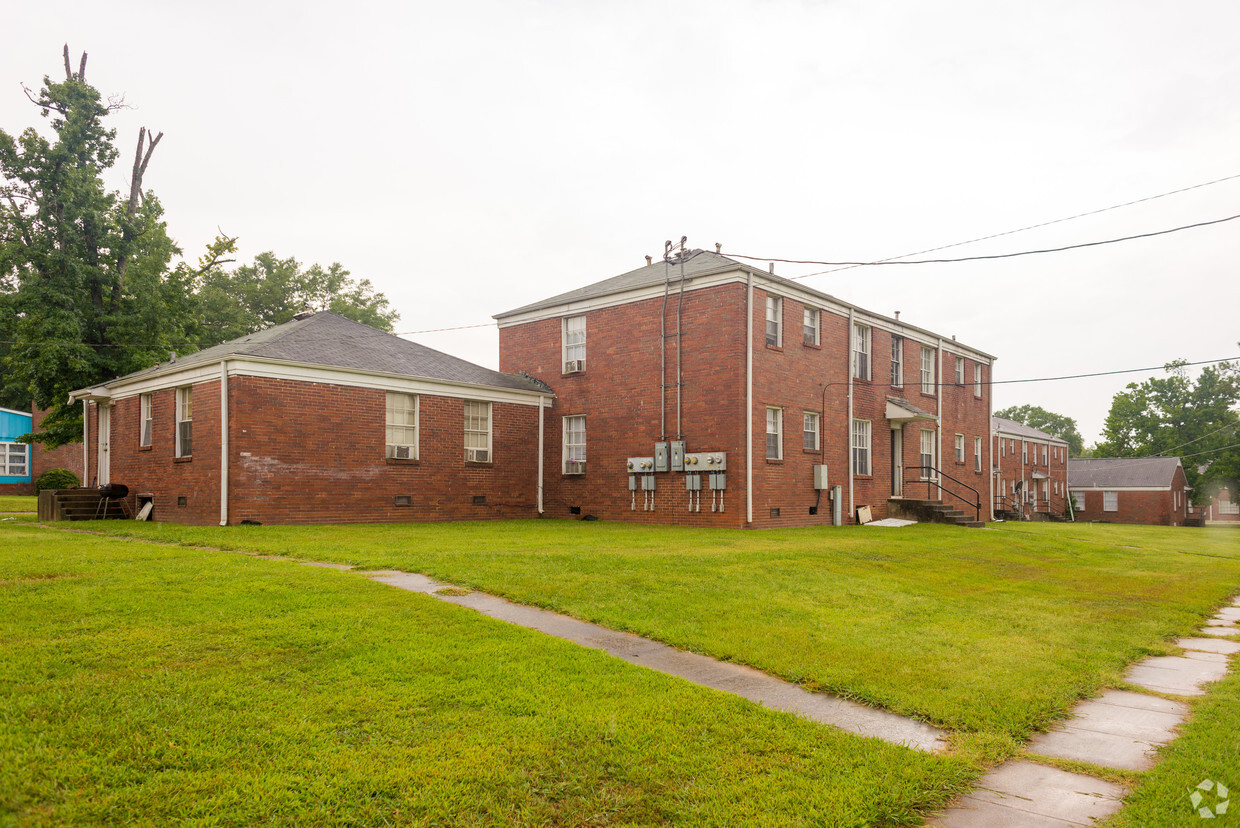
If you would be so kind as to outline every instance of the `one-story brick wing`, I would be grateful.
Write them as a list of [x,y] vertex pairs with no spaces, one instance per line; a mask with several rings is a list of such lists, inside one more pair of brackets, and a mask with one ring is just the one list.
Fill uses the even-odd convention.
[[329,313],[317,313],[71,394],[71,401],[82,401],[88,480],[99,485],[114,483],[128,486],[131,510],[150,502],[157,520],[192,524],[382,522],[531,517],[541,513],[543,408],[551,404],[551,390],[528,377],[494,371]]
[[1068,468],[1069,487],[1073,497],[1076,519],[1122,523],[1182,526],[1187,515],[1186,479],[1179,457],[1152,457],[1148,458],[1070,458]]

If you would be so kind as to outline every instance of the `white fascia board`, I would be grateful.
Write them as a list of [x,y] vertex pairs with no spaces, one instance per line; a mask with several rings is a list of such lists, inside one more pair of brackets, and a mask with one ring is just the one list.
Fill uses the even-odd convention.
[[[550,408],[552,395],[548,392],[524,391],[402,375],[248,357],[231,358],[227,359],[229,377],[248,376],[412,393],[430,396],[452,397],[470,400],[536,406],[540,403]],[[195,365],[196,370],[186,370],[133,381],[114,391],[114,398],[119,399],[213,379],[220,378],[220,362]]]
[[32,413],[23,411],[0,407],[0,413],[6,413],[28,417],[32,417]]
[[1103,485],[1074,485],[1069,482],[1069,491],[1104,491],[1147,492],[1167,492],[1171,491],[1171,486],[1131,486],[1127,487],[1123,486]]
[[[841,317],[847,317],[852,310],[856,319],[864,324],[891,332],[922,344],[937,347],[941,337],[935,333],[876,314],[821,293],[789,283],[785,280],[775,281],[767,278],[768,274],[754,270],[755,287],[778,296],[787,297]],[[498,327],[503,328],[532,322],[565,317],[650,299],[663,298],[666,283],[654,283],[636,289],[596,296],[539,309],[497,320]],[[709,271],[688,276],[685,280],[685,292],[736,283],[746,285],[751,271],[731,267],[717,271]],[[954,340],[944,340],[944,349],[989,365],[994,359],[993,355],[966,346]],[[671,281],[672,295],[680,291],[679,277]]]
[[1067,442],[1059,438],[1054,437],[1044,438],[1028,436],[1023,436],[1019,433],[1000,430],[994,430],[992,433],[1001,438],[1013,439],[1017,439],[1032,443],[1052,445],[1068,446]]

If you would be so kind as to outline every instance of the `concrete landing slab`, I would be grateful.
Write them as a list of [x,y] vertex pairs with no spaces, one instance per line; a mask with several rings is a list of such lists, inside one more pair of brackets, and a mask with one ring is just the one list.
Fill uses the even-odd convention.
[[299,564],[307,566],[324,568],[342,571],[352,570],[354,567],[351,565],[340,564],[324,562],[317,562],[303,561]]
[[1187,715],[1187,706],[1167,700],[1124,691],[1109,691],[1098,698],[1083,702],[1075,708],[1073,717],[1049,732],[1035,737],[1029,745],[1029,750],[1034,753],[1089,762],[1108,767],[1143,770],[1153,766],[1153,750],[1175,738],[1175,729]]
[[1213,638],[1183,638],[1176,641],[1177,646],[1190,650],[1204,651],[1227,655],[1231,655],[1240,652],[1240,642],[1236,642]]
[[1013,761],[1004,764],[983,778],[974,792],[965,796],[952,808],[926,823],[947,828],[992,828],[997,825],[1015,828],[1051,828],[1086,825],[1115,813],[1120,807],[1125,790],[1119,786],[1084,775],[1071,773],[1025,761]]
[[1204,695],[1203,685],[1219,680],[1224,676],[1227,670],[1227,660],[1225,656],[1201,652],[1192,652],[1182,657],[1153,657],[1134,665],[1124,677],[1127,681],[1147,689],[1170,694],[1191,696]]
[[1217,617],[1233,619],[1233,621],[1240,620],[1240,606],[1227,606],[1220,609],[1216,616]]
[[488,616],[603,651],[621,659],[704,686],[731,693],[773,709],[788,712],[853,733],[932,752],[946,748],[945,734],[937,728],[890,713],[822,694],[808,692],[798,686],[745,666],[721,662],[698,654],[682,651],[635,635],[619,632],[552,612],[513,603],[478,591],[464,596],[438,595],[436,591],[450,586],[418,574],[384,571],[365,573],[381,583],[421,593],[474,610]]

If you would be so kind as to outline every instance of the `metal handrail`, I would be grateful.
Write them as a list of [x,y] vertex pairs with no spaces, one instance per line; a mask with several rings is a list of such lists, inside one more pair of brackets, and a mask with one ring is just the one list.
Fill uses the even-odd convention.
[[976,489],[935,467],[922,465],[905,467],[912,470],[924,470],[936,473],[942,478],[946,478],[973,492],[975,496],[974,502],[970,502],[960,494],[945,488],[940,481],[934,478],[930,478],[904,481],[907,483],[927,483],[927,498],[930,499],[930,486],[937,486],[941,491],[945,491],[965,503],[974,507],[976,515],[976,521],[981,522],[980,514],[981,502],[980,492]]

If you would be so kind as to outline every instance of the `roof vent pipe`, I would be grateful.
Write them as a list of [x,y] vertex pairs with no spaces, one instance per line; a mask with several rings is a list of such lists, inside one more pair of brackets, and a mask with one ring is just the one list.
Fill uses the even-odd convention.
[[170,352],[169,363],[176,363],[177,355],[175,351]]
[[651,265],[652,263],[652,256],[650,255],[646,255],[645,257],[647,266]]
[[774,276],[774,266],[775,268],[774,262],[770,262],[769,265],[769,273]]
[[721,253],[721,247],[722,247],[721,243],[716,242],[715,245],[716,249],[716,253],[719,254]]
[[901,311],[897,310],[895,311],[894,312],[894,317],[896,321],[899,321]]

